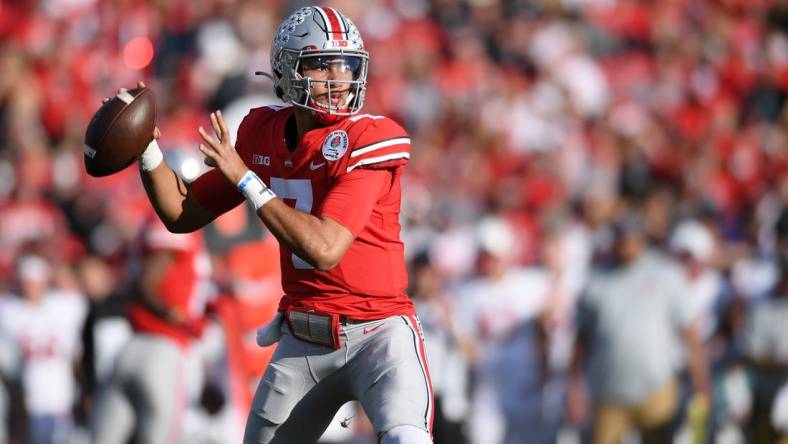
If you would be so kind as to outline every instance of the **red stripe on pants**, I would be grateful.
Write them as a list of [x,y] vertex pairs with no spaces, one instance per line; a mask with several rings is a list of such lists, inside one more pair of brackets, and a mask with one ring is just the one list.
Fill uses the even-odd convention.
[[422,362],[428,384],[430,409],[429,428],[430,435],[432,434],[434,418],[434,397],[431,379],[427,362],[426,355],[421,328],[414,315],[409,315],[407,316],[417,333],[418,337],[419,351],[420,359]]

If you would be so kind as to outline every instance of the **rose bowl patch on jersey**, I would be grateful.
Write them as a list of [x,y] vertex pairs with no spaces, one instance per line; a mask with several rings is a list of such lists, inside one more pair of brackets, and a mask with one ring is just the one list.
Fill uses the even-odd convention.
[[330,161],[335,161],[341,158],[347,150],[349,143],[348,134],[342,130],[337,130],[328,134],[322,146],[322,153],[325,158]]

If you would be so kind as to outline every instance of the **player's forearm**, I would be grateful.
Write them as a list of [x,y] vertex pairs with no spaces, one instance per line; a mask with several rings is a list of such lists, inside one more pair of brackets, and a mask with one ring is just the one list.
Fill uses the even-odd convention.
[[154,209],[161,220],[171,232],[180,233],[192,232],[212,221],[215,216],[190,197],[187,185],[163,160],[163,154],[160,150],[156,138],[148,146],[139,159],[138,163],[142,181],[148,197]]
[[146,171],[140,168],[140,173],[143,185],[151,204],[159,217],[168,229],[172,231],[174,226],[182,217],[188,193],[186,185],[180,177],[163,162],[151,171]]
[[259,217],[282,245],[319,270],[327,270],[334,267],[340,260],[346,249],[336,238],[334,231],[328,226],[331,222],[292,208],[279,199],[273,199],[257,211]]

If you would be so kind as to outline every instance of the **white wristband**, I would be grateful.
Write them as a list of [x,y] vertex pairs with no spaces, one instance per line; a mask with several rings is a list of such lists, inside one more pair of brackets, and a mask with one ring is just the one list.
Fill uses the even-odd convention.
[[140,157],[139,160],[140,169],[146,172],[150,172],[157,168],[163,160],[163,154],[158,145],[156,139],[153,139],[149,144],[146,149]]
[[276,196],[272,190],[266,186],[263,182],[255,173],[248,169],[237,185],[238,189],[253,206],[256,211]]

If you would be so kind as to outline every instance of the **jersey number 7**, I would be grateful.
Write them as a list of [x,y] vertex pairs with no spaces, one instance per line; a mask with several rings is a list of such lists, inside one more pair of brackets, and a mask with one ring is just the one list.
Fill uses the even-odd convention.
[[[310,215],[313,205],[313,197],[311,180],[307,179],[288,179],[272,177],[270,187],[275,194],[282,199],[291,199],[295,201],[295,208]],[[292,253],[292,261],[295,269],[313,269],[314,267],[296,255]]]

